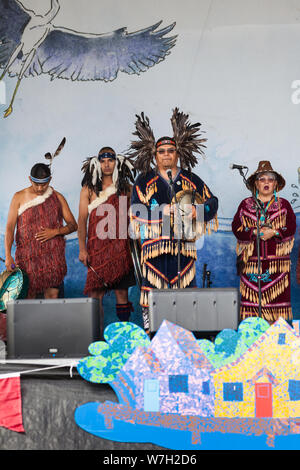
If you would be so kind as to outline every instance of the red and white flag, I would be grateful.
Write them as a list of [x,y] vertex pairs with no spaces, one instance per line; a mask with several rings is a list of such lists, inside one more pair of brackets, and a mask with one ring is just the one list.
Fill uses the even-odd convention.
[[20,375],[19,373],[15,374],[4,374],[0,375],[0,426],[4,427],[17,432],[25,432],[23,427],[22,410],[22,400],[21,396]]

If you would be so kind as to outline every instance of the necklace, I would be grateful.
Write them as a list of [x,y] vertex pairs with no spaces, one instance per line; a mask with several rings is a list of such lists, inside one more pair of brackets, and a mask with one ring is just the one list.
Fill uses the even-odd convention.
[[266,203],[265,203],[261,201],[265,209],[265,213],[261,213],[260,217],[260,221],[262,224],[266,222],[266,216],[265,214],[267,213],[269,206],[273,203],[275,199],[274,196]]

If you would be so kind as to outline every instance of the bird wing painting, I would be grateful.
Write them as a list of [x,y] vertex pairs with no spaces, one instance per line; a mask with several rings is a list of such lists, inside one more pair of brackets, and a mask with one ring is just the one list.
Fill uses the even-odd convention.
[[129,74],[140,74],[165,59],[176,42],[176,36],[166,37],[169,32],[173,30],[175,23],[158,30],[161,21],[147,28],[129,34],[126,28],[122,28],[110,33],[100,34],[78,32],[67,28],[53,25],[52,22],[59,12],[60,6],[58,0],[51,0],[50,9],[46,14],[40,15],[27,8],[18,0],[0,0],[0,66],[3,70],[0,80],[7,74],[11,77],[18,78],[9,106],[4,113],[4,118],[11,114],[14,100],[21,81],[24,77],[35,77],[42,74],[48,74],[53,79],[58,78],[76,81],[112,81],[116,79],[119,71]]

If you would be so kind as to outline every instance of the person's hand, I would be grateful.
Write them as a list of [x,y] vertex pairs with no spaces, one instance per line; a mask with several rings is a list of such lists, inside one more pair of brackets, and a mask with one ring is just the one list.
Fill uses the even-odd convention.
[[7,258],[6,256],[5,262],[5,266],[7,270],[7,271],[11,272],[15,269],[16,265],[15,267],[15,262],[12,256],[8,256]]
[[264,241],[266,241],[274,237],[275,235],[275,230],[269,227],[268,227],[265,226],[261,228],[261,239]]
[[56,228],[44,228],[42,227],[40,232],[36,233],[35,238],[37,240],[43,243],[53,238],[59,234],[59,230]]
[[87,251],[85,250],[83,250],[79,252],[79,261],[83,263],[86,267],[88,264],[89,260],[89,256]]

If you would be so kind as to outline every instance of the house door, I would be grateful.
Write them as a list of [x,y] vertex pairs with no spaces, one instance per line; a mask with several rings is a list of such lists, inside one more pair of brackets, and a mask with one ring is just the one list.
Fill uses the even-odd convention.
[[256,383],[255,386],[256,411],[256,417],[272,417],[272,384],[270,383]]
[[160,411],[159,410],[159,381],[156,379],[146,379],[144,382],[144,411],[151,412],[151,411],[156,412]]

